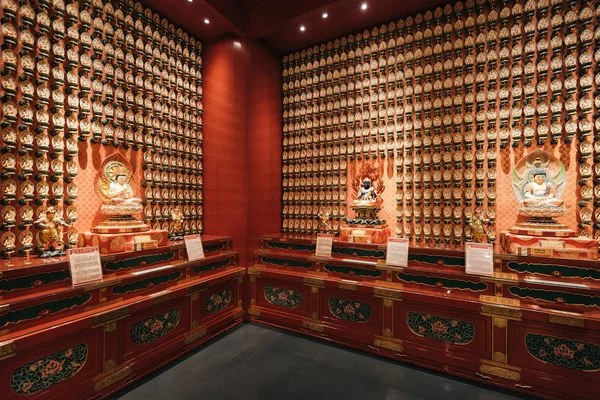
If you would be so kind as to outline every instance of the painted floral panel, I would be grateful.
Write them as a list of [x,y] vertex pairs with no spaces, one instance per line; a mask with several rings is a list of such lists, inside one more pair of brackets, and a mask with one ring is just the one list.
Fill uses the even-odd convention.
[[139,344],[148,344],[165,336],[176,328],[180,320],[180,309],[174,309],[149,318],[135,324],[131,330],[131,338],[134,343]]
[[334,297],[330,297],[329,300],[329,308],[331,313],[338,318],[352,322],[359,323],[366,323],[371,317],[371,305],[357,301]]
[[220,311],[224,309],[228,306],[231,301],[232,297],[232,293],[231,289],[227,289],[209,296],[205,300],[205,308],[208,313],[212,314]]
[[284,307],[291,308],[299,308],[301,305],[303,300],[301,292],[295,290],[269,286],[264,287],[264,295],[266,300],[271,304]]
[[471,342],[474,338],[476,330],[473,323],[450,318],[415,312],[408,312],[406,318],[409,329],[417,336],[438,340],[460,345],[465,345]]
[[81,344],[41,358],[15,369],[11,376],[11,387],[14,392],[19,395],[32,395],[47,389],[55,385],[72,377],[80,371],[86,362],[88,354],[88,349],[86,344]]
[[600,370],[600,346],[593,344],[580,341],[532,333],[528,333],[525,338],[525,342],[527,350],[531,355],[540,361],[550,364],[562,367],[590,372]]

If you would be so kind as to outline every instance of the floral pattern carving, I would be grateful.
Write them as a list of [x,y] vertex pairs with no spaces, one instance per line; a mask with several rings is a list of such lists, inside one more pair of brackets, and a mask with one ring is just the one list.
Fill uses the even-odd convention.
[[165,336],[176,328],[180,320],[180,309],[174,309],[149,318],[135,324],[131,329],[131,338],[134,343],[139,344],[148,344]]
[[450,318],[415,312],[407,312],[406,318],[409,329],[417,336],[448,342],[453,344],[464,345],[468,344],[474,339],[476,330],[473,323]]
[[532,356],[540,361],[550,364],[566,368],[590,372],[600,370],[600,346],[593,344],[580,341],[532,333],[528,333],[525,338],[525,343],[527,350]]
[[205,308],[208,313],[212,314],[220,311],[224,309],[228,306],[231,301],[232,297],[232,293],[231,289],[227,289],[220,292],[213,294],[209,296],[205,299]]
[[19,395],[32,395],[47,389],[55,385],[72,377],[79,372],[86,362],[88,353],[88,349],[86,344],[81,344],[36,360],[32,362],[15,369],[11,376],[11,387],[14,392]]
[[330,297],[329,300],[329,308],[331,313],[338,318],[348,321],[358,323],[366,323],[371,317],[371,305],[357,301],[334,297]]
[[271,304],[284,307],[291,308],[299,308],[301,305],[303,300],[302,293],[298,291],[290,289],[268,286],[264,287],[264,295],[266,300]]

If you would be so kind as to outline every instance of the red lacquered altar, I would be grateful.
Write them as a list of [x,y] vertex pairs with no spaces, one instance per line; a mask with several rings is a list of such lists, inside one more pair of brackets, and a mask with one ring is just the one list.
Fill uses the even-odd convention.
[[280,327],[389,358],[512,390],[552,399],[573,398],[590,399],[600,390],[600,379],[595,372],[600,368],[596,356],[600,350],[600,265],[597,261],[554,259],[495,254],[493,278],[465,274],[464,248],[441,244],[430,247],[412,245],[409,250],[408,268],[386,266],[386,245],[334,241],[331,258],[315,257],[315,237],[290,234],[262,236],[254,257],[254,265],[247,270],[250,278],[248,312],[252,321]]
[[232,250],[232,240],[226,237],[203,236],[205,259],[191,262],[187,260],[185,246],[179,242],[144,251],[116,253],[102,258],[103,280],[73,287],[66,257],[4,260],[0,262],[0,390],[5,399],[18,399],[39,393],[43,398],[96,398],[108,395],[222,332],[240,323],[244,312],[243,304],[245,268],[238,266],[238,254]]

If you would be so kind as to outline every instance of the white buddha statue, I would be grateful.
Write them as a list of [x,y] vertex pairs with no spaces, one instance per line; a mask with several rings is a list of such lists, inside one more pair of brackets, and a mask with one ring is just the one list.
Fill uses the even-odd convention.
[[524,194],[523,204],[526,206],[542,206],[544,205],[552,207],[562,207],[563,201],[555,197],[556,194],[553,186],[550,182],[546,182],[546,173],[542,170],[536,170],[531,173],[533,180],[526,184],[524,187],[523,196]]
[[100,185],[100,191],[105,200],[105,204],[102,205],[101,209],[104,214],[110,216],[129,216],[142,211],[142,200],[136,197],[130,183],[130,173],[125,166],[112,167],[113,179],[108,180],[107,184]]
[[112,181],[109,185],[108,189],[106,192],[107,197],[110,198],[110,204],[141,204],[141,199],[134,197],[134,192],[129,183],[127,177],[128,177],[127,173],[120,173],[116,176],[116,180]]

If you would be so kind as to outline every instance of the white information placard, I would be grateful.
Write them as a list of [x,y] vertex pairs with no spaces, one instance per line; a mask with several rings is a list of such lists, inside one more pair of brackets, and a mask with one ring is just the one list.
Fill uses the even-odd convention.
[[97,246],[90,247],[69,249],[67,253],[68,254],[72,283],[75,286],[91,282],[100,281],[103,279],[101,263],[99,250]]
[[407,267],[408,262],[409,240],[406,238],[389,238],[388,241],[387,248],[386,265],[402,267]]
[[479,243],[467,242],[465,245],[465,253],[466,273],[471,274],[489,276],[493,276],[494,272],[493,265],[493,245],[486,243]]
[[198,233],[195,235],[189,235],[184,237],[185,244],[188,258],[189,261],[201,260],[205,258],[201,237]]
[[332,253],[333,234],[318,234],[317,238],[316,247],[316,257],[330,258]]

